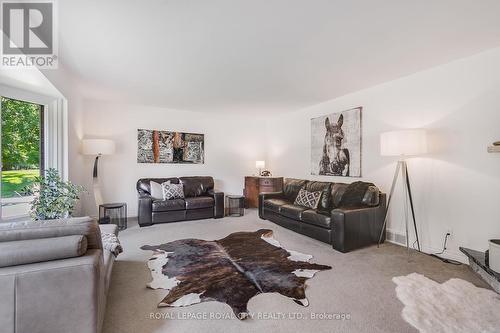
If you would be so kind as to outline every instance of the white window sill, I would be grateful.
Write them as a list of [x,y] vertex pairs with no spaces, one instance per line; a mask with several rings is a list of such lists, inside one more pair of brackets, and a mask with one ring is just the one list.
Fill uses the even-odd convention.
[[7,222],[11,222],[19,220],[25,220],[30,218],[29,211],[30,207],[29,203],[32,201],[33,197],[31,196],[25,196],[27,197],[6,198],[2,199],[1,202],[2,209],[1,210],[1,221]]

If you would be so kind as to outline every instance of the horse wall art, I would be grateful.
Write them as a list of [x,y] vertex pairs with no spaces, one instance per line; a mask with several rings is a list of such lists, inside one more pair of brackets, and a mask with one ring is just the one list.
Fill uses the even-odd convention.
[[311,119],[311,174],[316,175],[334,176],[357,177],[361,177],[361,114],[362,108],[359,107],[338,113],[335,113],[316,118]]

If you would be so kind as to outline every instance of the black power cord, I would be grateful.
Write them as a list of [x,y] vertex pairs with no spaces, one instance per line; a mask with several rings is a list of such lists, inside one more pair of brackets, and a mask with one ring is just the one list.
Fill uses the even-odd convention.
[[439,256],[444,253],[447,248],[446,246],[447,244],[448,237],[452,235],[448,232],[447,232],[444,239],[443,249],[442,251],[438,253],[428,254],[429,255],[440,260],[445,263],[459,266],[463,264],[455,260],[443,258]]

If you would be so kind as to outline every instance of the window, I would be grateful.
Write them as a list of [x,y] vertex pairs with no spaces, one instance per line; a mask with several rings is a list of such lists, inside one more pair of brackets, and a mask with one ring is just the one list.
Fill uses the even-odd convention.
[[11,218],[28,214],[30,197],[25,194],[24,189],[33,182],[34,177],[43,174],[45,162],[44,157],[44,105],[9,98],[1,97],[1,109],[0,113],[1,123],[1,159],[2,163],[1,176],[1,218]]

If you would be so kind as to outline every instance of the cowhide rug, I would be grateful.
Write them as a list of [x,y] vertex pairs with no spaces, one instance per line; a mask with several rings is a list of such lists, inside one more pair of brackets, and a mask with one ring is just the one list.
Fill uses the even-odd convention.
[[413,273],[406,276],[394,277],[392,281],[397,284],[396,290],[397,296],[404,305],[402,316],[406,321],[423,333],[469,333],[478,332],[487,333],[500,332],[500,295],[490,290],[476,287],[463,279],[453,278],[441,284],[427,278],[421,274]]
[[195,239],[183,239],[159,245],[144,245],[141,249],[154,251],[148,263],[153,279],[147,286],[153,289],[164,289],[168,291],[166,297],[159,303],[158,307],[174,307],[185,306],[208,301],[217,301],[227,303],[240,320],[248,317],[247,304],[252,297],[262,293],[279,293],[292,299],[301,306],[308,306],[308,301],[305,295],[305,281],[319,271],[331,269],[330,266],[308,263],[312,256],[284,249],[274,237],[272,230],[262,229],[255,232],[236,232],[220,240],[210,241]]

